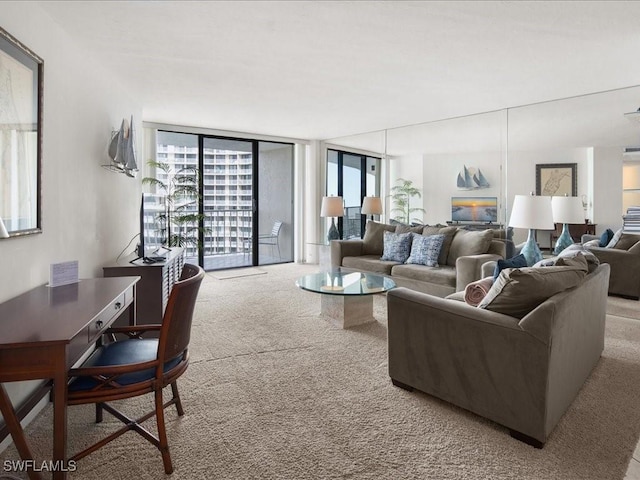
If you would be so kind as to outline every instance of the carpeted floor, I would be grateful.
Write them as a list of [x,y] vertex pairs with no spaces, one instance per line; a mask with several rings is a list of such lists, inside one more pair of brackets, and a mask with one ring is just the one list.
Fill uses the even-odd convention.
[[[79,462],[77,471],[69,476],[73,479],[295,479],[564,479],[622,479],[640,435],[640,321],[608,316],[604,356],[542,451],[512,439],[505,428],[420,392],[410,393],[392,386],[387,374],[386,323],[386,297],[375,296],[375,323],[346,330],[336,329],[319,316],[320,296],[297,289],[293,283],[298,276],[316,271],[317,266],[287,265],[263,267],[267,274],[220,281],[208,274],[201,289],[192,336],[192,364],[179,382],[186,414],[179,419],[173,410],[168,411],[167,424],[175,471],[171,477],[165,477],[159,452],[136,434],[131,432]],[[71,407],[69,425],[70,451],[115,426],[106,413],[103,425],[92,424],[92,407]],[[50,406],[26,430],[38,458],[49,458],[51,426]],[[123,402],[132,414],[151,404],[150,399]],[[15,449],[9,448],[0,459],[16,458]]]

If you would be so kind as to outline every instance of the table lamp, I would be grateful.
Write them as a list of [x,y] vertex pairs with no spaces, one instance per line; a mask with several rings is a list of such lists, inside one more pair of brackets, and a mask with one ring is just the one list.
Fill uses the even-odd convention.
[[540,250],[535,239],[535,230],[552,230],[555,228],[553,220],[553,216],[550,197],[546,196],[537,196],[531,195],[516,195],[515,197],[509,222],[509,226],[516,228],[525,228],[529,230],[527,240],[521,251],[525,258],[528,266],[532,266],[543,258]]
[[2,218],[0,218],[0,238],[8,238],[10,237],[3,221],[2,222]]
[[324,196],[322,200],[320,217],[331,217],[331,226],[328,232],[328,236],[327,237],[329,241],[339,239],[339,233],[336,227],[334,217],[343,217],[344,213],[343,199],[340,196],[336,197],[328,197]]
[[579,224],[583,223],[585,219],[582,201],[580,197],[570,197],[566,196],[553,196],[551,202],[554,222],[563,224],[562,232],[556,243],[553,254],[557,255],[574,242],[570,234],[568,224]]
[[382,203],[380,197],[370,196],[365,196],[362,205],[361,210],[361,214],[366,215],[371,215],[371,220],[373,220],[375,215],[381,215],[383,210],[382,209]]

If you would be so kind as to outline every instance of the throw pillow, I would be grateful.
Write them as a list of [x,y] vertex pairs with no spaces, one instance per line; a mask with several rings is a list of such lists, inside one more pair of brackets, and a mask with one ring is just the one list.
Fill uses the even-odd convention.
[[412,233],[411,250],[409,257],[406,261],[407,264],[418,264],[433,267],[438,267],[438,257],[446,235],[441,234],[426,236],[414,233]]
[[363,238],[363,248],[362,250],[364,255],[381,255],[383,252],[383,235],[386,230],[392,232],[395,230],[395,226],[376,222],[369,220],[366,225],[365,234]]
[[491,288],[478,307],[493,311],[521,319],[543,302],[554,295],[579,284],[585,278],[586,270],[576,266],[551,266],[543,268],[534,267],[506,269],[501,272]]
[[640,235],[629,234],[623,233],[618,241],[613,248],[623,250],[627,250],[637,243],[640,239]]
[[614,234],[614,235],[606,246],[606,248],[613,248],[617,244],[620,239],[622,235],[622,229],[618,229]]
[[438,234],[446,235],[438,258],[438,265],[447,265],[447,259],[452,241],[457,231],[457,227],[453,227],[437,225],[434,226],[426,226],[423,228],[422,235],[426,236]]
[[604,231],[600,237],[599,241],[599,245],[595,246],[606,247],[609,242],[610,242],[614,235],[614,232],[610,229],[609,228]]
[[476,231],[463,230],[459,229],[456,233],[452,240],[446,264],[451,266],[455,266],[457,258],[464,256],[483,254],[487,252],[493,239],[493,233],[491,229]]
[[496,265],[494,270],[493,279],[495,280],[503,269],[510,268],[521,268],[527,266],[527,262],[525,257],[521,254],[516,256],[509,259],[501,259],[497,260]]
[[380,260],[387,261],[393,261],[403,263],[407,260],[411,252],[412,233],[397,234],[389,231],[384,231],[383,254]]
[[[573,244],[561,252],[558,256],[558,258],[567,259],[580,257],[585,259],[588,272],[589,273],[593,272],[598,266],[600,262],[597,256],[592,252],[587,249],[582,245],[578,244]],[[557,261],[555,265],[558,265]]]

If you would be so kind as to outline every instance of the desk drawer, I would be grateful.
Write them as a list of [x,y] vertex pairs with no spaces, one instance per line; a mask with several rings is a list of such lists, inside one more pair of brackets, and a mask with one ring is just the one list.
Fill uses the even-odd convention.
[[106,307],[99,315],[95,317],[87,327],[88,335],[88,342],[91,343],[100,335],[112,324],[114,319],[118,317],[124,310],[127,305],[133,300],[133,287],[123,293]]

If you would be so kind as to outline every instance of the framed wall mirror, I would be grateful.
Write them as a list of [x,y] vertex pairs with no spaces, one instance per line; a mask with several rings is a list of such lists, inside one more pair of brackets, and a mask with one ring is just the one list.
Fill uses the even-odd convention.
[[43,60],[6,31],[0,28],[0,219],[10,237],[37,233],[41,233],[41,177],[42,129]]

